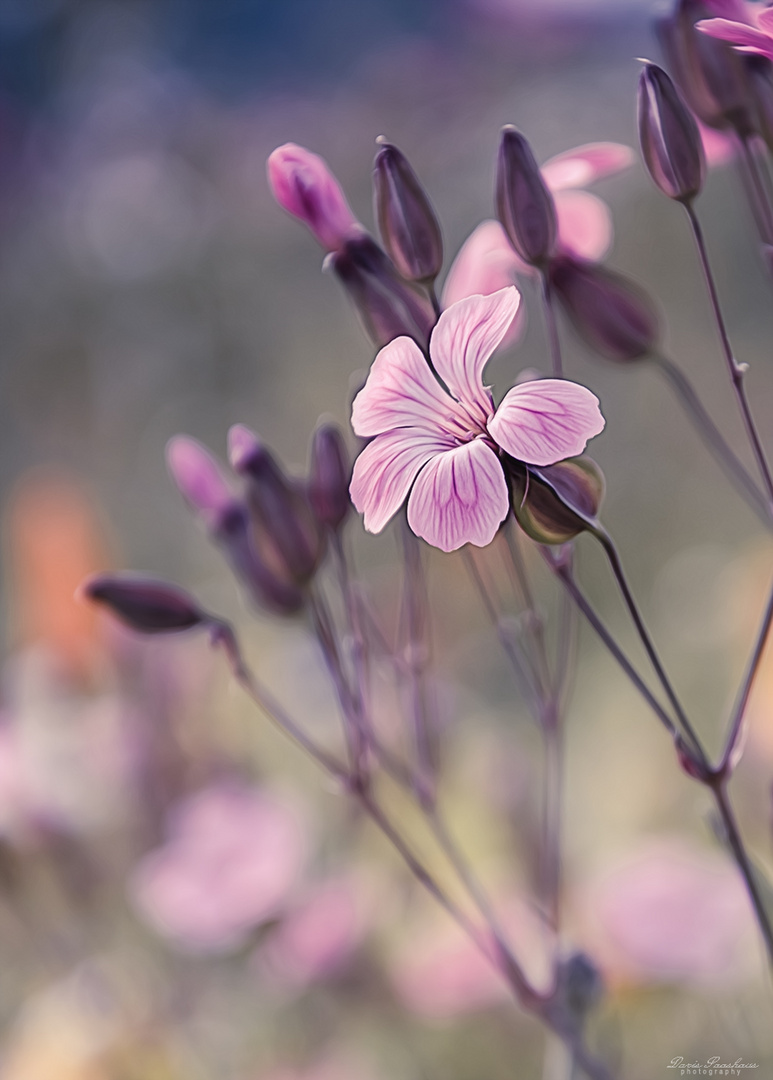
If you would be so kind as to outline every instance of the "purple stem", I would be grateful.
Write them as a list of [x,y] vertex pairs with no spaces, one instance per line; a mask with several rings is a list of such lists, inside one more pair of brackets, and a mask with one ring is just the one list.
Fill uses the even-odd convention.
[[550,354],[552,359],[553,376],[557,378],[563,378],[563,371],[562,356],[555,312],[552,300],[551,288],[547,272],[543,272],[541,276],[543,306]]
[[765,454],[750,408],[744,386],[744,378],[747,367],[738,363],[734,356],[721,310],[716,286],[710,264],[701,226],[693,207],[689,204],[684,204],[691,225],[719,336],[731,380],[753,453],[759,469],[770,504],[773,507],[773,481]]

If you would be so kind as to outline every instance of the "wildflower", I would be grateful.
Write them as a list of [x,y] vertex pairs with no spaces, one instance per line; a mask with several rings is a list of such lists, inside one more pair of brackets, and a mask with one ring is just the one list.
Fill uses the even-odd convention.
[[697,28],[710,36],[727,42],[746,51],[750,51],[773,59],[773,10],[766,8],[758,11],[750,5],[740,6],[736,18],[718,18],[703,20],[696,24]]
[[414,533],[447,552],[469,543],[485,547],[493,538],[510,505],[500,450],[528,465],[545,466],[579,454],[604,425],[596,397],[585,388],[565,380],[545,379],[512,387],[496,410],[489,390],[482,383],[483,368],[503,338],[519,306],[520,294],[512,285],[489,296],[474,295],[450,306],[440,317],[430,340],[429,354],[440,383],[413,341],[402,336],[378,352],[366,384],[354,400],[352,422],[356,435],[374,438],[356,460],[350,491],[355,506],[363,513],[366,530],[379,533],[408,496],[407,519]]
[[364,231],[355,218],[337,181],[322,158],[297,144],[287,143],[273,151],[267,162],[269,184],[278,203],[288,212],[304,223],[323,247],[330,252],[339,250],[348,239]]

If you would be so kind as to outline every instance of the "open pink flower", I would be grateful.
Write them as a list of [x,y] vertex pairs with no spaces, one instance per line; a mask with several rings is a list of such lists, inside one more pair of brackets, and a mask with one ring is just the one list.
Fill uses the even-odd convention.
[[481,547],[490,543],[509,508],[508,486],[499,456],[499,449],[527,464],[544,467],[582,452],[588,440],[604,428],[596,397],[588,389],[563,379],[536,380],[511,388],[497,409],[481,378],[485,365],[503,338],[520,304],[519,291],[512,285],[489,296],[474,295],[451,305],[440,317],[430,339],[429,352],[438,380],[417,345],[407,337],[396,338],[378,353],[365,384],[353,403],[352,423],[356,435],[374,438],[356,460],[350,491],[355,506],[363,513],[366,530],[379,533],[408,496],[408,522],[413,531],[432,545],[449,552],[469,542]]
[[758,9],[755,5],[733,3],[725,13],[730,16],[700,21],[696,24],[697,28],[713,37],[726,41],[742,50],[763,55],[773,59],[773,8]]

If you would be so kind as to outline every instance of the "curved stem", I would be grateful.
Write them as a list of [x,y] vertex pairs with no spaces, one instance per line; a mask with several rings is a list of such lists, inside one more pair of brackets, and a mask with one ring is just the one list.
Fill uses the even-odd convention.
[[707,412],[690,381],[672,360],[660,354],[654,354],[650,357],[659,370],[668,381],[704,443],[722,469],[763,523],[770,529],[773,525],[773,515],[771,507],[742,463],[736,456]]
[[747,433],[764,485],[769,501],[773,505],[773,481],[766,457],[750,408],[744,386],[744,378],[747,367],[738,363],[734,357],[721,309],[714,279],[710,264],[701,226],[693,208],[690,204],[684,204],[691,225],[719,336],[730,377]]

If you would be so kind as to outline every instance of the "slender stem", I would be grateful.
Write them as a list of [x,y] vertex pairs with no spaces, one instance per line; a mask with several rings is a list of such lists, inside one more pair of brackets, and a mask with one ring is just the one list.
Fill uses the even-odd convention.
[[744,845],[727,791],[727,777],[717,776],[711,787],[733,856],[742,874],[767,949],[769,961],[773,966],[773,924],[760,891],[755,871]]
[[222,621],[213,619],[210,624],[212,643],[222,648],[228,660],[234,678],[248,695],[275,724],[312,758],[328,772],[339,780],[348,783],[349,773],[345,766],[316,744],[290,716],[263,685],[257,679],[247,665],[242,656],[237,639],[232,628]]
[[416,760],[416,789],[421,803],[431,807],[436,797],[436,752],[433,744],[434,726],[430,720],[426,671],[430,653],[429,630],[430,620],[426,578],[418,539],[403,519],[401,531],[404,566],[403,597],[402,601],[405,632],[407,643],[407,662],[411,692],[412,727]]
[[721,343],[731,380],[747,433],[764,485],[769,500],[773,505],[773,481],[765,454],[750,408],[744,386],[744,378],[747,367],[738,363],[734,356],[725,325],[701,227],[693,207],[689,204],[685,204],[695,241]]
[[530,619],[530,628],[537,652],[537,670],[545,693],[552,683],[547,657],[544,618],[537,609],[534,595],[517,538],[519,531],[515,524],[515,516],[510,512],[502,532],[505,542],[505,549],[508,556],[507,568],[510,574],[516,581]]
[[696,430],[717,462],[764,524],[770,529],[773,520],[771,507],[744,466],[731,449],[705,409],[690,381],[671,359],[659,354],[654,354],[650,357],[672,387]]
[[441,305],[437,295],[434,279],[427,283],[427,289],[430,301],[432,305],[436,320],[440,315],[442,311]]
[[599,530],[597,537],[605,551],[606,555],[638,634],[654,670],[682,728],[692,744],[702,766],[709,766],[701,743],[677,696],[672,684],[663,666],[637,605],[624,573],[617,549],[608,534]]
[[554,377],[563,378],[563,366],[561,349],[550,283],[547,272],[543,272],[541,276],[543,305],[546,327]]
[[734,708],[733,717],[717,772],[723,775],[731,773],[740,755],[746,710],[753,685],[767,642],[773,618],[773,589],[771,589],[752,655]]
[[563,727],[556,700],[552,700],[543,709],[542,724],[545,765],[543,783],[543,811],[542,878],[542,893],[548,908],[552,928],[557,934],[560,926],[561,848],[563,801]]
[[773,243],[773,214],[765,184],[765,180],[760,170],[760,165],[749,137],[741,137],[739,140],[741,148],[741,159],[743,171],[747,184],[747,193],[758,230],[762,242],[769,245]]
[[548,564],[567,590],[569,594],[608,650],[631,682],[659,719],[672,738],[677,735],[677,729],[671,718],[652,693],[597,614],[577,584],[570,569],[557,563],[546,547],[542,550]]

